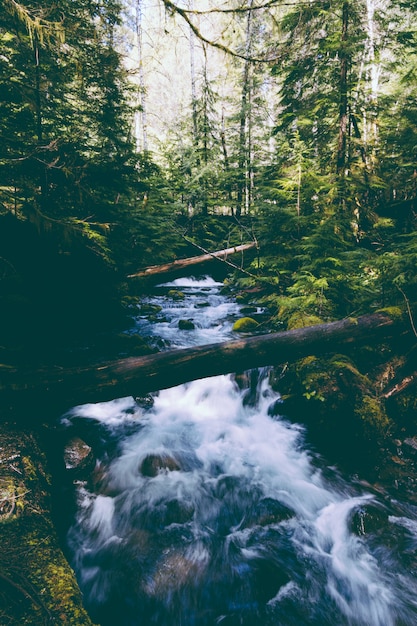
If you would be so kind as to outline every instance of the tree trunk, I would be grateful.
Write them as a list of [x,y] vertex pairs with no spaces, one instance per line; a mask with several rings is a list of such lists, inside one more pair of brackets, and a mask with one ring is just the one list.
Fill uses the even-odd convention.
[[[148,152],[147,125],[146,94],[145,79],[144,74],[143,53],[142,30],[142,0],[137,0],[136,5],[136,32],[138,53],[139,75],[139,92],[140,108],[137,114],[139,117],[142,137],[142,149],[145,153]],[[136,140],[138,153],[140,152],[139,129],[138,127]]]
[[155,276],[159,277],[165,274],[181,273],[184,270],[197,265],[203,265],[217,259],[219,261],[224,261],[228,257],[234,254],[255,248],[257,243],[249,243],[233,247],[232,247],[219,251],[185,259],[180,259],[173,262],[157,266],[152,266],[133,274],[129,275],[128,278],[143,278]]
[[337,172],[343,179],[345,174],[347,150],[348,118],[348,78],[349,56],[346,48],[348,43],[349,6],[349,3],[345,1],[342,8],[342,33],[340,53],[340,92],[339,115],[339,131],[337,149]]
[[[242,88],[240,117],[239,140],[238,167],[236,210],[236,217],[240,218],[242,210],[246,203],[247,188],[248,180],[249,161],[247,135],[247,131],[250,113],[249,107],[250,97],[250,81],[251,65],[250,61],[245,59],[242,80]],[[249,57],[252,45],[252,12],[253,0],[249,0],[248,7],[246,33],[245,56]]]
[[67,369],[52,369],[48,371],[27,372],[25,376],[10,371],[6,372],[0,387],[0,395],[3,405],[22,409],[26,406],[45,406],[62,411],[76,404],[111,400],[117,397],[131,395],[138,396],[198,379],[235,372],[241,372],[252,368],[279,364],[313,354],[331,353],[348,346],[366,345],[377,339],[382,340],[400,333],[402,328],[385,313],[380,312],[354,319],[350,318],[329,323],[278,333],[239,339],[232,341],[164,352],[152,355],[128,358],[98,366]]

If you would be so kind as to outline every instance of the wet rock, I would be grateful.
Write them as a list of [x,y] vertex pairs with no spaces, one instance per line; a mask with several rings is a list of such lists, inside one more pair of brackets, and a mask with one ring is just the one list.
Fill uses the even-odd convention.
[[258,505],[252,514],[252,522],[262,526],[266,526],[270,524],[275,524],[288,519],[294,516],[294,511],[284,504],[272,498],[266,497],[259,502]]
[[190,319],[180,319],[178,323],[178,326],[180,330],[193,330],[195,329],[195,325],[193,321]]
[[247,316],[249,316],[257,312],[257,307],[253,306],[244,306],[246,307],[242,307],[241,311],[242,315]]
[[388,515],[386,511],[372,504],[368,504],[361,507],[357,510],[354,513],[351,520],[351,531],[360,536],[382,532],[389,522],[388,521]]
[[178,551],[173,549],[166,552],[158,563],[152,578],[146,582],[145,591],[149,596],[162,599],[185,586],[194,585],[197,578],[201,575],[205,568],[205,564],[204,560],[195,561]]
[[417,453],[417,437],[413,436],[415,437],[406,438],[403,443],[403,444],[406,449],[408,454],[416,455]]
[[183,300],[185,297],[184,293],[178,290],[173,289],[168,291],[168,297],[172,299],[177,301],[179,300]]
[[181,470],[181,468],[176,460],[172,456],[166,455],[150,454],[145,457],[140,466],[140,471],[143,476],[149,477],[153,477],[157,476],[160,472],[177,471]]
[[140,308],[140,314],[145,316],[152,315],[156,315],[162,311],[162,307],[158,305],[147,303],[141,303]]
[[152,396],[150,395],[146,395],[148,396],[139,397],[135,397],[135,401],[137,405],[141,408],[146,409],[151,409],[154,404],[154,400]]
[[203,302],[199,303],[196,303],[195,306],[197,308],[205,308],[210,307],[210,303],[208,302]]
[[248,372],[244,372],[242,373],[238,373],[234,375],[234,379],[237,385],[240,390],[247,389],[249,386],[250,382]]
[[183,524],[191,520],[194,514],[194,506],[190,503],[185,502],[177,499],[175,499],[168,502],[166,506],[166,512],[165,525],[169,525],[175,523],[179,524]]
[[78,437],[72,437],[66,444],[64,450],[64,461],[66,469],[70,471],[80,478],[85,477],[94,469],[95,461],[93,450],[85,441]]

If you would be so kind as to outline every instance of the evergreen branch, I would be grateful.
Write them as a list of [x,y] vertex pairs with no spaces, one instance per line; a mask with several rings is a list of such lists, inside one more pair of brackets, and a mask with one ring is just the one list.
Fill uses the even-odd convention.
[[16,15],[20,22],[23,23],[27,30],[31,41],[36,37],[40,44],[44,43],[45,34],[48,38],[54,33],[62,44],[65,38],[64,30],[60,22],[52,21],[51,22],[38,16],[33,16],[27,8],[15,0],[4,0],[6,7],[12,15]]

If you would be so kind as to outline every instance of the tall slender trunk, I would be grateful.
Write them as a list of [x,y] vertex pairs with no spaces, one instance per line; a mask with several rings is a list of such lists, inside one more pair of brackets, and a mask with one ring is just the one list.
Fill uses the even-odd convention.
[[[144,74],[143,53],[142,8],[142,0],[137,0],[136,7],[136,29],[139,71],[139,100],[140,108],[138,115],[137,150],[140,151],[142,147],[144,152],[148,152],[147,123],[146,96],[146,90]],[[142,145],[140,145],[139,137],[141,133],[142,137]]]
[[[199,134],[198,111],[197,86],[195,62],[195,36],[190,26],[189,33],[190,59],[191,96],[192,114],[192,121],[193,141],[195,153],[195,163],[196,167],[200,167],[199,146]],[[194,193],[192,193],[190,199],[190,204],[193,210],[196,204],[196,197]],[[189,2],[189,8],[192,12],[195,3],[191,0]]]
[[[35,105],[36,127],[36,139],[38,148],[42,147],[44,138],[43,133],[42,108],[41,89],[41,76],[40,53],[40,49],[38,37],[35,31],[33,38],[33,49],[35,69]],[[39,176],[40,200],[41,208],[44,208],[46,203],[47,189],[47,170],[42,158],[38,160]]]
[[205,55],[204,74],[204,83],[203,106],[202,142],[203,140],[202,150],[202,154],[204,171],[202,177],[202,211],[206,216],[208,212],[208,190],[207,173],[209,158],[209,85],[207,73],[207,59]]
[[378,128],[376,120],[376,112],[381,66],[376,60],[375,27],[375,0],[367,0],[366,4],[367,10],[367,52],[368,74],[369,94],[368,103],[370,105],[364,108],[364,142],[369,141],[373,147],[374,152],[378,138]]
[[[244,204],[244,200],[247,194],[248,164],[249,159],[248,156],[247,131],[249,116],[250,86],[251,62],[245,59],[242,78],[242,90],[240,114],[239,138],[237,191],[236,204],[236,216],[240,218]],[[246,33],[245,56],[249,57],[251,51],[252,41],[252,12],[253,0],[250,0],[248,6],[249,9],[247,15]]]
[[339,115],[339,132],[337,148],[337,172],[344,176],[347,163],[347,148],[348,126],[349,122],[348,117],[348,79],[349,55],[346,48],[348,37],[349,13],[349,2],[344,1],[342,9],[342,32],[340,54],[340,80],[339,84],[340,88]]
[[[189,33],[190,55],[190,65],[191,87],[192,111],[193,130],[194,138],[194,143],[198,142],[198,122],[197,99],[196,74],[195,65],[195,36],[190,26]],[[194,5],[193,0],[189,2],[190,10],[193,10]]]
[[233,217],[234,213],[234,208],[232,204],[232,190],[230,184],[230,164],[226,141],[225,126],[225,111],[223,106],[222,108],[221,125],[221,129],[220,136],[223,156],[225,177],[225,184],[223,187],[227,193],[227,197],[230,204],[231,211]]
[[43,140],[42,113],[41,106],[41,81],[40,58],[40,50],[38,40],[36,33],[33,36],[33,49],[35,65],[35,99],[36,121],[36,125],[37,141],[38,145],[41,145]]

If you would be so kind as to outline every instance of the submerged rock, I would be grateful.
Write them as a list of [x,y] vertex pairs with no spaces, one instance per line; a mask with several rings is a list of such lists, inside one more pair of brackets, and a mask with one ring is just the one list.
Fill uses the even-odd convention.
[[178,326],[180,330],[193,330],[195,329],[195,325],[193,321],[190,319],[180,319],[178,323]]
[[181,470],[181,468],[176,460],[172,456],[161,454],[150,454],[145,457],[140,466],[140,471],[143,476],[150,477],[155,477],[160,473],[164,471],[177,471]]

